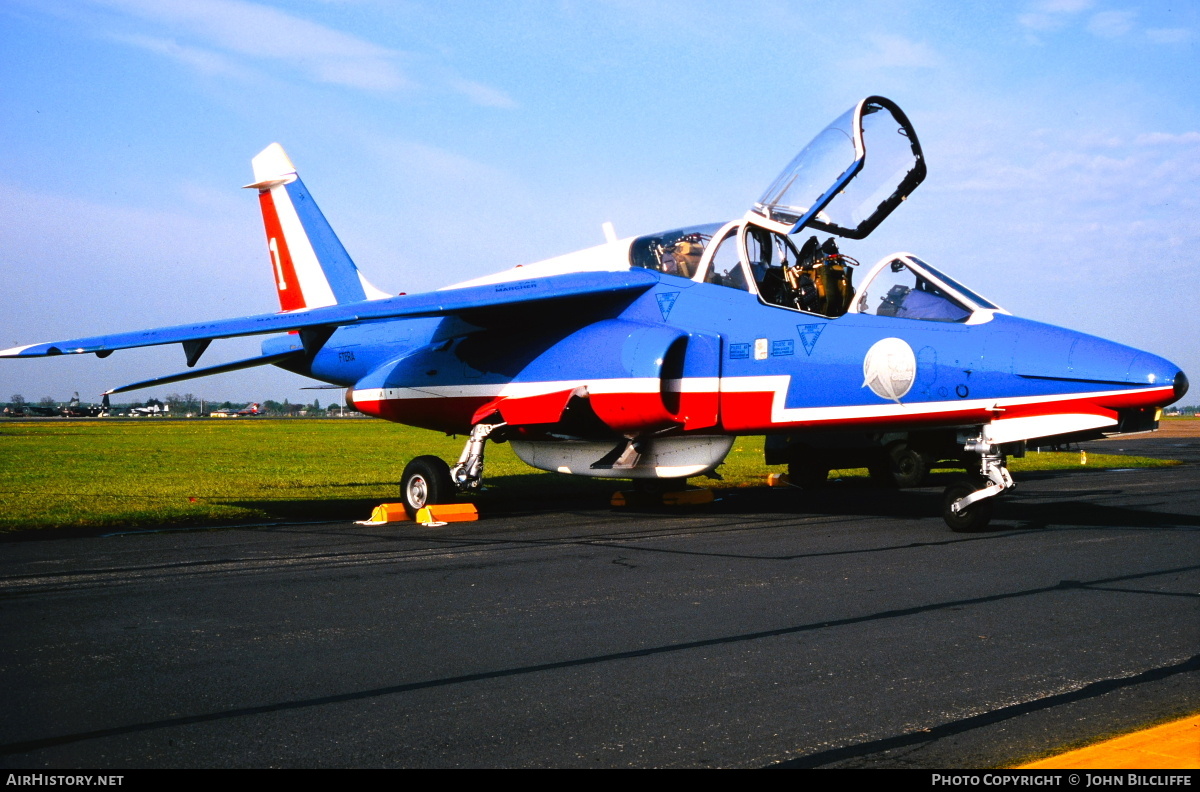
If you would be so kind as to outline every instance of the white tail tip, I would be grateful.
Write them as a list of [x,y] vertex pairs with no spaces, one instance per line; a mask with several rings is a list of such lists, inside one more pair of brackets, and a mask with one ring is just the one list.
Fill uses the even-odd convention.
[[277,143],[272,143],[252,159],[252,165],[255,182],[245,187],[252,188],[267,189],[278,184],[286,183],[294,180],[296,176],[296,168],[281,145]]

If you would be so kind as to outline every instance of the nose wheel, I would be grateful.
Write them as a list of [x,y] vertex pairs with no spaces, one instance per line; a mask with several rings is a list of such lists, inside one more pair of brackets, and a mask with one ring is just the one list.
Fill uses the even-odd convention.
[[955,482],[946,488],[943,498],[943,519],[951,530],[957,532],[969,532],[983,529],[989,524],[993,514],[995,501],[990,498],[981,499],[954,510],[953,506],[964,502],[967,498],[984,489],[982,483],[974,479],[966,478]]
[[961,532],[982,530],[989,524],[994,510],[995,496],[1015,487],[1015,483],[1007,468],[1005,459],[998,448],[982,436],[964,444],[965,452],[980,454],[980,473],[978,478],[972,477],[955,482],[945,489],[943,500],[943,519],[952,531]]

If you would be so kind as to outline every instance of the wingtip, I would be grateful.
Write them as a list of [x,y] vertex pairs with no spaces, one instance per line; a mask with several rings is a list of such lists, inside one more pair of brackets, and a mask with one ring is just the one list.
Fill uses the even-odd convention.
[[35,344],[29,345],[19,346],[8,349],[0,350],[0,358],[12,358],[24,356],[30,356],[21,354],[26,350],[39,345]]

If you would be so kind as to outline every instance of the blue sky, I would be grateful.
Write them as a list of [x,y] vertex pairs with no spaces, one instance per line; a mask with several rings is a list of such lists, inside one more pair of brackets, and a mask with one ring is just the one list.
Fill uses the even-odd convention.
[[[865,94],[882,94],[903,106],[921,137],[930,171],[925,183],[872,237],[845,250],[866,264],[899,249],[915,253],[1015,313],[1121,341],[1166,356],[1199,381],[1200,205],[1200,5],[1071,0],[1002,3],[886,2],[372,2],[255,3],[238,0],[5,0],[0,15],[0,347],[277,309],[257,204],[248,159],[272,141],[282,142],[361,270],[385,291],[413,293],[599,243],[606,220],[623,236],[740,216],[808,138]],[[0,396],[96,399],[108,387],[184,369],[183,353],[172,347],[35,361],[0,361]],[[300,391],[310,381],[270,368],[127,394],[140,400],[178,390],[217,400],[337,400],[338,391]],[[204,364],[256,353],[257,341],[215,343]]]

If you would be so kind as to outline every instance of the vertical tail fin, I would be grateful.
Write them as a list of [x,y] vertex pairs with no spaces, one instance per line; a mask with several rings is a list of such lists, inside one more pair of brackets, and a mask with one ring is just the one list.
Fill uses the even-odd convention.
[[281,308],[285,311],[385,298],[389,296],[369,283],[361,274],[299,177],[288,155],[278,143],[273,143],[252,159],[255,182],[245,187],[258,189],[270,256]]

